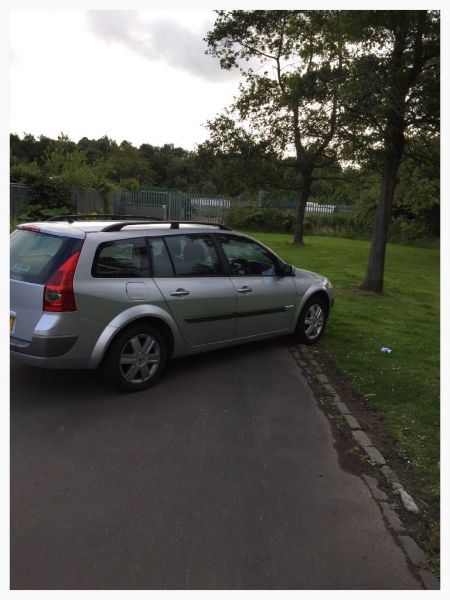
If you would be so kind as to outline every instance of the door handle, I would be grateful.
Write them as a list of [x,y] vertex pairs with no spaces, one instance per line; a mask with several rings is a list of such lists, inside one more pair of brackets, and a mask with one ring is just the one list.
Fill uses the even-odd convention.
[[249,293],[253,291],[252,288],[251,288],[247,286],[242,286],[242,287],[237,289],[237,292],[240,293]]
[[177,290],[170,293],[170,296],[180,297],[189,295],[190,293],[191,292],[182,288],[178,288]]

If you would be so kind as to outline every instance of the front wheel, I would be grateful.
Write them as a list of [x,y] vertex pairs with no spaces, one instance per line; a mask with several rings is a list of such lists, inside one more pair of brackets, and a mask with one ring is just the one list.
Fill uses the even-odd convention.
[[295,333],[296,338],[302,343],[309,345],[316,343],[320,339],[324,332],[328,315],[328,306],[325,300],[318,296],[314,296],[309,299],[303,308],[300,315]]
[[103,364],[103,373],[106,379],[112,382],[121,389],[132,392],[141,391],[154,384],[161,373],[167,361],[168,352],[167,343],[161,332],[155,327],[144,323],[132,326],[121,333],[114,339],[108,351]]

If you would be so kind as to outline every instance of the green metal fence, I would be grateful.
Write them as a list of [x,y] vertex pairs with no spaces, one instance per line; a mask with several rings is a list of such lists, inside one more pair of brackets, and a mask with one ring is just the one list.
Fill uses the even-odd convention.
[[[151,188],[138,191],[121,191],[111,193],[112,212],[119,215],[132,214],[167,220],[192,220],[216,223],[220,222],[232,224],[263,209],[271,209],[287,215],[295,215],[298,200],[295,196],[282,200],[271,197],[266,192],[261,192],[252,199],[241,197],[229,197],[224,195],[185,193],[175,190],[160,188]],[[80,213],[105,212],[105,198],[101,191],[75,188],[71,192],[75,210]],[[10,203],[12,216],[16,216],[30,201],[27,187],[19,184],[10,184],[11,192]],[[321,204],[314,202],[307,202],[306,213],[324,214],[329,213],[348,213],[353,211],[352,205],[330,204]]]
[[[295,214],[298,201],[296,197],[282,200],[271,198],[261,193],[253,199],[247,199],[243,197],[230,197],[223,195],[185,193],[173,190],[161,189],[145,189],[138,192],[118,192],[113,195],[113,204],[114,212],[118,214],[132,214],[178,220],[196,220],[215,223],[216,222],[230,223],[262,209],[271,209],[279,211],[285,214]],[[331,204],[321,204],[314,202],[307,202],[306,213],[322,214],[343,213],[351,213],[353,209],[352,205]]]
[[30,202],[30,198],[29,189],[26,185],[18,184],[10,184],[10,214],[11,218],[15,217],[22,212],[22,211]]
[[135,192],[117,192],[113,194],[113,211],[118,214],[126,214],[145,215],[175,220],[203,220],[209,222],[222,222],[234,201],[226,196],[195,194],[189,194],[171,190],[162,190],[154,189]]
[[[101,190],[80,188],[72,188],[72,202],[76,212],[81,214],[95,212],[100,213],[104,212],[104,197]],[[11,217],[15,217],[25,210],[28,204],[32,203],[32,200],[29,189],[26,185],[15,183],[10,183],[10,213]]]
[[100,213],[104,211],[104,197],[101,190],[80,188],[72,188],[72,200],[77,212],[81,214],[84,214],[93,212]]

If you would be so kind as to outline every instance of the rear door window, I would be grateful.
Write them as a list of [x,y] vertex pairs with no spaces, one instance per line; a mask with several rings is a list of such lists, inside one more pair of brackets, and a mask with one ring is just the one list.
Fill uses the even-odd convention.
[[133,238],[131,239],[117,240],[103,243],[99,245],[94,260],[92,271],[93,277],[110,278],[143,278],[149,276],[149,265],[147,245],[144,238]]
[[73,254],[81,248],[83,240],[22,229],[16,229],[11,236],[10,257],[10,275],[11,279],[33,283],[45,284],[56,269]]
[[184,277],[214,276],[223,274],[223,268],[212,239],[208,236],[200,235],[174,235],[165,237],[166,243],[175,269],[176,275]]
[[163,239],[157,238],[148,238],[149,247],[151,248],[152,262],[152,269],[153,277],[162,278],[170,277],[174,276],[173,266]]

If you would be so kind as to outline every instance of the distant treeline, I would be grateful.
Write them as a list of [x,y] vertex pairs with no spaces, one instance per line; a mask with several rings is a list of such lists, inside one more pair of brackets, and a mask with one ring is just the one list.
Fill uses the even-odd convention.
[[[295,198],[299,186],[289,157],[281,161],[268,161],[266,156],[255,153],[253,148],[241,148],[239,153],[225,154],[207,142],[190,151],[170,144],[159,146],[144,144],[138,147],[125,140],[119,143],[105,136],[98,139],[82,138],[76,143],[62,133],[57,140],[44,136],[10,134],[11,182],[27,184],[34,195],[33,202],[43,208],[54,209],[68,204],[69,189],[76,187],[100,189],[104,192],[124,190],[137,190],[148,187],[167,188],[189,193],[218,194],[255,198],[262,189],[275,199]],[[439,146],[437,141],[432,153],[427,145],[426,160],[420,161],[406,158],[402,164],[393,217],[404,219],[408,227],[418,228],[418,237],[439,234]],[[380,167],[375,161],[370,164],[344,168],[337,163],[322,171],[320,179],[313,183],[311,201],[329,204],[353,204],[360,218],[371,218],[377,201]]]

